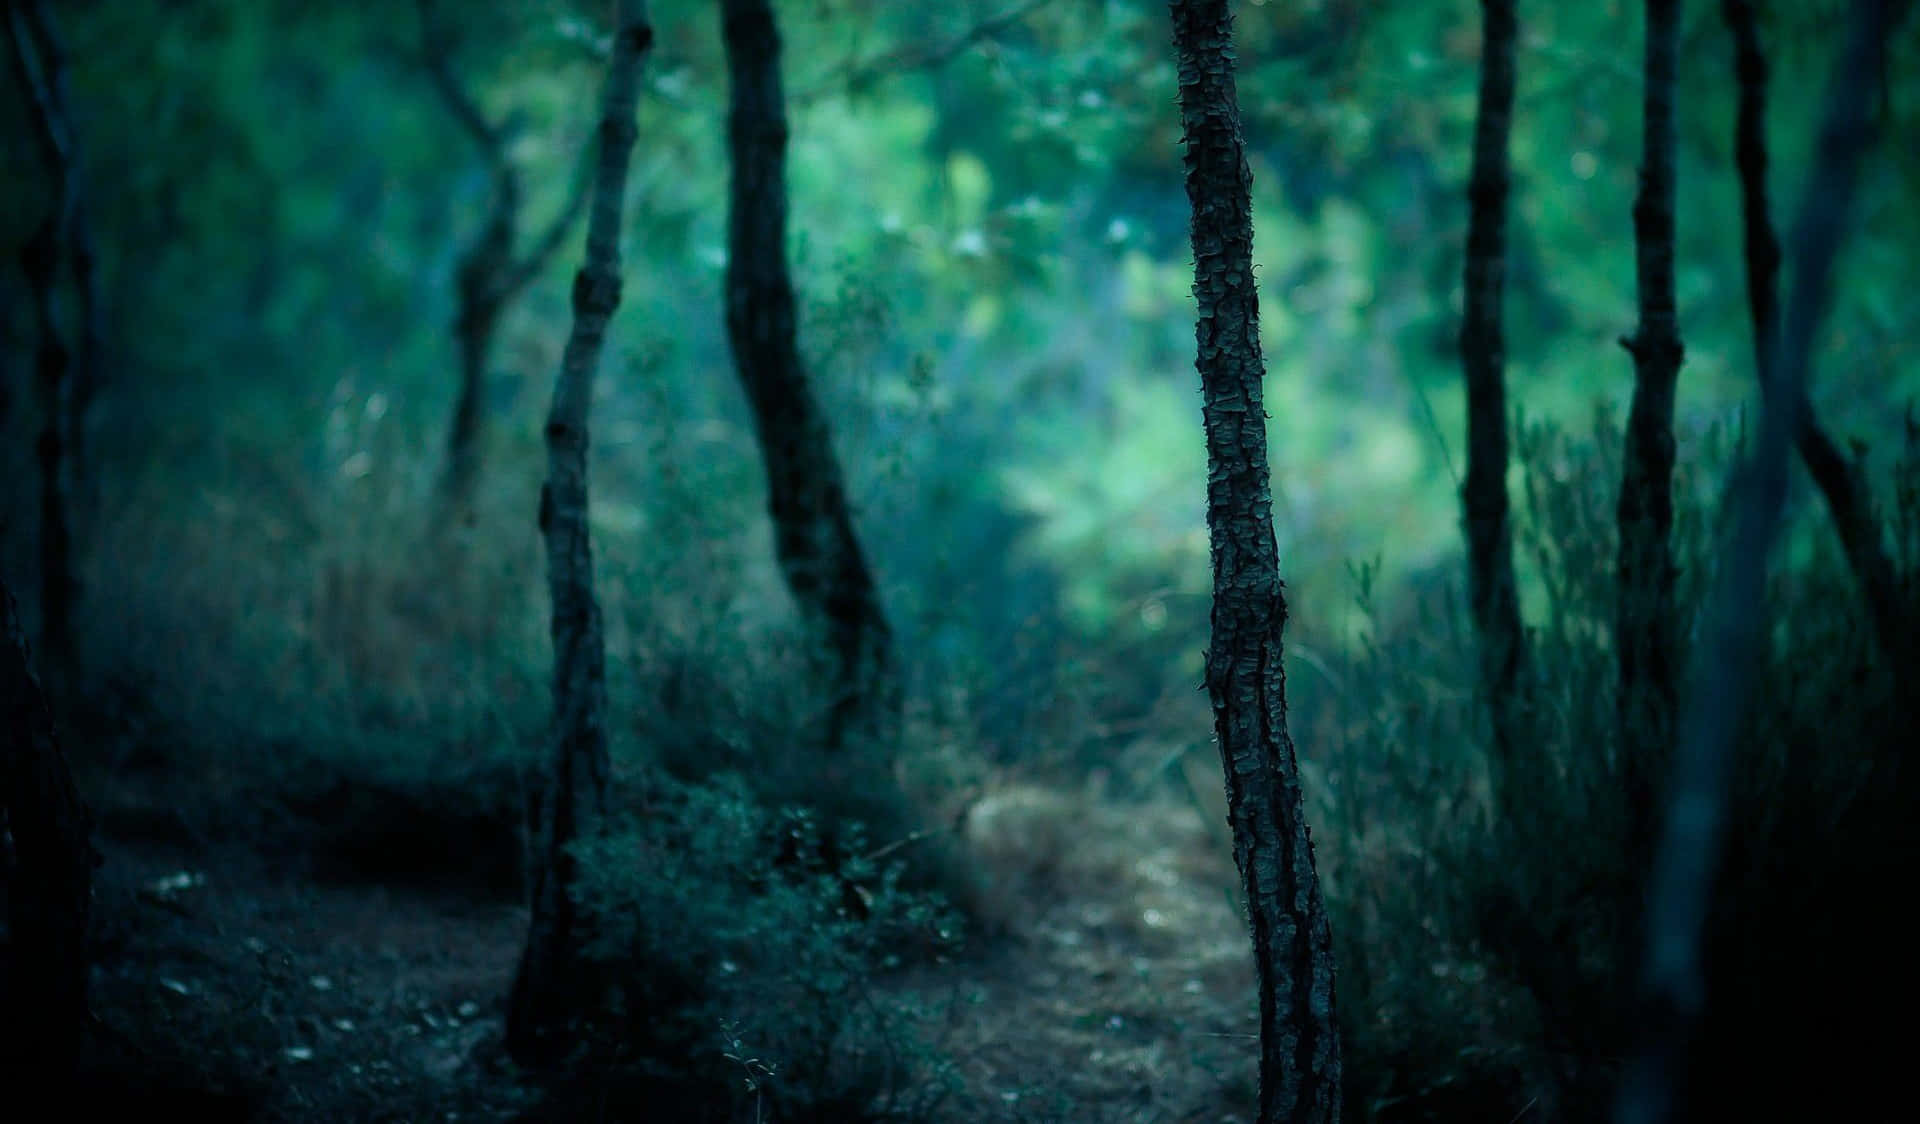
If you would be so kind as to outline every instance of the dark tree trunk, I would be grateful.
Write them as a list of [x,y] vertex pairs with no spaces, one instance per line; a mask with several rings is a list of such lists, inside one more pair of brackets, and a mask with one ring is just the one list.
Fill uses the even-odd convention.
[[[1765,129],[1768,73],[1752,0],[1722,0],[1722,14],[1734,44],[1734,65],[1739,88],[1739,106],[1735,134],[1737,163],[1743,194],[1746,273],[1756,366],[1763,393],[1775,393],[1772,350],[1778,328],[1777,283],[1781,254],[1770,217],[1767,182],[1769,155]],[[1900,596],[1894,568],[1884,546],[1865,479],[1821,426],[1808,401],[1797,407],[1798,426],[1794,438],[1801,458],[1825,500],[1846,557],[1863,593],[1878,644],[1902,676],[1914,666],[1915,623]]]
[[452,34],[432,0],[418,0],[422,31],[421,59],[442,100],[483,155],[491,180],[487,215],[478,234],[461,257],[457,277],[458,309],[454,327],[460,362],[460,382],[449,431],[439,514],[443,525],[466,516],[484,459],[486,383],[500,321],[513,301],[553,256],[585,208],[587,176],[579,176],[569,200],[523,258],[514,257],[523,193],[520,177],[507,151],[508,131],[490,121],[454,72],[451,59]]
[[573,326],[565,348],[546,427],[548,478],[542,489],[539,522],[547,547],[554,666],[551,758],[532,873],[532,920],[508,1007],[507,1044],[512,1056],[528,1065],[555,1061],[573,1044],[566,1028],[593,1013],[600,999],[580,958],[583,929],[573,888],[576,865],[569,847],[604,830],[610,766],[605,723],[606,699],[604,635],[595,589],[588,517],[588,421],[595,377],[608,325],[621,297],[619,242],[630,157],[636,141],[641,65],[655,38],[643,0],[620,0],[599,136],[598,160],[584,263],[573,283]]
[[[74,565],[76,495],[85,492],[83,449],[85,415],[97,380],[102,331],[91,233],[85,218],[79,152],[66,97],[65,56],[47,10],[35,0],[12,0],[6,10],[11,64],[30,111],[36,139],[54,182],[54,207],[21,251],[21,263],[31,289],[37,338],[35,370],[44,415],[36,450],[41,476],[40,513],[41,623],[44,670],[58,679],[71,672],[74,660],[73,613],[79,590]],[[59,272],[63,255],[72,271],[78,311],[79,348],[71,348],[63,337],[58,309]]]
[[732,92],[728,127],[732,158],[726,298],[727,327],[738,373],[750,401],[767,475],[770,511],[782,574],[804,617],[824,635],[832,659],[835,696],[828,715],[827,744],[837,750],[853,733],[882,738],[891,730],[899,703],[892,662],[892,638],[876,586],[858,539],[826,417],[810,389],[797,347],[796,302],[786,260],[787,194],[785,167],[788,130],[779,62],[780,38],[769,0],[721,0],[721,13]]
[[1515,84],[1515,0],[1482,0],[1483,42],[1479,96],[1469,188],[1469,214],[1464,281],[1465,309],[1460,341],[1468,405],[1467,470],[1462,495],[1469,564],[1470,603],[1480,640],[1481,682],[1492,723],[1497,798],[1505,808],[1514,800],[1526,740],[1517,728],[1523,703],[1517,695],[1526,654],[1515,572],[1507,475],[1509,461],[1502,310],[1505,266],[1505,225],[1510,179],[1509,140]]
[[94,854],[89,843],[90,818],[72,779],[56,737],[49,707],[31,666],[27,643],[10,589],[0,580],[0,731],[0,874],[7,891],[9,937],[0,971],[0,1055],[0,1078],[10,1087],[8,1097],[19,1103],[19,1090],[56,1084],[72,1071],[87,1018],[87,939]]
[[1171,9],[1177,53],[1197,302],[1197,357],[1209,460],[1208,521],[1212,545],[1214,596],[1206,676],[1223,764],[1236,860],[1245,890],[1260,991],[1260,1124],[1332,1124],[1341,1118],[1341,1073],[1330,924],[1320,892],[1295,750],[1288,731],[1282,639],[1287,616],[1273,524],[1258,332],[1258,295],[1252,260],[1251,184],[1233,70],[1232,21],[1228,0],[1172,0]]
[[1671,757],[1678,698],[1676,569],[1672,554],[1675,392],[1683,356],[1675,292],[1675,93],[1680,0],[1646,0],[1642,163],[1633,213],[1640,319],[1634,336],[1621,340],[1635,362],[1635,380],[1625,438],[1622,481],[1618,500],[1617,591],[1614,634],[1619,677],[1620,760],[1629,814],[1629,850],[1636,869],[1643,869],[1650,853],[1656,820],[1655,795]]
[[[1812,177],[1805,190],[1794,233],[1795,277],[1775,345],[1762,338],[1773,388],[1763,399],[1759,438],[1733,484],[1734,521],[1706,609],[1705,628],[1694,661],[1694,684],[1674,771],[1666,823],[1651,880],[1642,985],[1646,1026],[1615,1107],[1618,1124],[1663,1124],[1678,1117],[1688,1058],[1705,1014],[1708,985],[1702,945],[1723,847],[1733,740],[1752,691],[1757,654],[1764,648],[1769,616],[1764,607],[1766,565],[1784,509],[1793,442],[1800,431],[1813,338],[1826,308],[1832,270],[1851,207],[1861,157],[1870,143],[1876,53],[1894,30],[1907,5],[1886,0],[1861,0],[1830,93]],[[1828,1108],[1845,1090],[1834,1091],[1832,1074],[1809,1074]],[[1832,1036],[1846,1027],[1781,1026],[1779,1034]]]

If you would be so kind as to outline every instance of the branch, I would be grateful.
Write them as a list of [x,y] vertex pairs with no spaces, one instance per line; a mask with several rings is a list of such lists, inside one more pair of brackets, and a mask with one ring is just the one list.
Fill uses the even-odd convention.
[[598,147],[598,135],[584,146],[569,195],[562,209],[542,232],[526,255],[510,266],[501,280],[501,292],[510,297],[533,280],[562,245],[583,214],[590,192]]
[[862,61],[852,62],[825,76],[810,89],[792,99],[795,104],[805,104],[845,91],[857,91],[882,78],[911,71],[936,69],[954,60],[978,44],[994,40],[1030,15],[1051,4],[1055,0],[1024,0],[945,40],[904,44]]
[[453,72],[449,59],[453,42],[444,24],[437,17],[433,0],[416,0],[421,23],[421,41],[418,57],[433,84],[451,111],[482,151],[490,164],[498,165],[505,162],[503,132],[488,120],[477,102]]

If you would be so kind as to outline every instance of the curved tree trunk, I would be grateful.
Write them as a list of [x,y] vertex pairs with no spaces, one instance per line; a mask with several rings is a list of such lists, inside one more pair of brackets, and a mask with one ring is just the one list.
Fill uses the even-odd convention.
[[732,90],[729,129],[732,164],[725,316],[737,370],[751,405],[767,477],[770,510],[782,574],[805,619],[825,638],[832,659],[835,696],[828,714],[827,746],[837,750],[853,735],[884,738],[893,726],[899,701],[893,666],[892,638],[876,586],[859,541],[825,415],[809,387],[797,345],[796,302],[786,258],[787,194],[785,166],[788,130],[779,62],[780,38],[769,0],[721,0],[722,23]]
[[486,383],[499,325],[508,307],[557,250],[584,209],[589,176],[578,176],[569,199],[524,257],[515,258],[515,248],[523,198],[520,176],[507,151],[508,132],[489,120],[474,97],[455,74],[451,59],[453,34],[431,0],[417,0],[422,29],[421,60],[437,92],[483,156],[491,179],[488,210],[480,231],[462,255],[457,272],[458,309],[454,328],[460,363],[460,381],[447,439],[446,463],[437,515],[442,525],[467,515],[484,459]]
[[636,141],[640,67],[655,38],[643,0],[619,0],[612,58],[600,126],[599,153],[584,263],[572,286],[573,320],[546,425],[549,475],[542,489],[539,522],[546,543],[555,665],[551,761],[532,872],[532,920],[508,1007],[507,1044],[513,1056],[527,1065],[554,1061],[573,1044],[566,1026],[592,1013],[599,1000],[578,956],[584,934],[573,890],[575,863],[569,850],[573,843],[603,831],[610,769],[605,722],[606,699],[604,634],[595,589],[588,519],[588,422],[594,382],[609,321],[619,304],[621,287],[619,243],[630,156]]
[[[1759,438],[1735,480],[1733,526],[1706,609],[1705,628],[1694,662],[1694,684],[1675,767],[1663,836],[1651,878],[1642,984],[1646,1026],[1615,1107],[1618,1124],[1661,1124],[1678,1118],[1688,1053],[1704,1017],[1708,987],[1702,947],[1723,845],[1733,740],[1752,691],[1757,655],[1764,647],[1769,618],[1764,609],[1766,565],[1784,510],[1793,442],[1800,431],[1813,338],[1826,309],[1833,267],[1852,203],[1861,156],[1870,143],[1875,54],[1894,30],[1907,5],[1886,0],[1861,0],[1833,83],[1811,178],[1805,190],[1794,233],[1795,277],[1776,341],[1762,340],[1775,387],[1763,400]],[[1831,1034],[1837,1029],[1798,1027],[1800,1033]],[[1832,1076],[1809,1075],[1821,1085],[1831,1085]]]
[[1635,379],[1623,451],[1623,476],[1618,500],[1617,589],[1614,636],[1619,677],[1620,760],[1629,808],[1629,846],[1635,870],[1643,870],[1653,842],[1656,792],[1671,759],[1679,681],[1674,563],[1672,553],[1675,392],[1683,357],[1674,280],[1676,147],[1675,98],[1680,0],[1646,0],[1643,148],[1639,190],[1633,209],[1640,319],[1634,335],[1621,341],[1634,360]]
[[[1746,272],[1756,365],[1763,394],[1775,394],[1772,342],[1778,329],[1777,283],[1781,254],[1770,216],[1767,182],[1769,154],[1765,131],[1768,67],[1760,39],[1752,0],[1722,0],[1722,15],[1734,44],[1734,65],[1739,88],[1739,106],[1735,132],[1736,159],[1742,189]],[[1877,642],[1902,676],[1914,666],[1915,622],[1903,604],[1891,560],[1885,550],[1865,480],[1819,423],[1808,401],[1797,406],[1798,425],[1794,437],[1801,458],[1823,496],[1850,567],[1860,585]]]
[[9,938],[0,967],[0,1044],[0,1077],[9,1087],[8,1100],[23,1103],[21,1090],[56,1083],[72,1071],[87,1017],[87,939],[94,854],[89,841],[90,820],[60,749],[47,703],[30,663],[27,642],[10,589],[0,580],[0,729],[0,843],[11,837],[11,861],[0,845],[0,879],[7,886]]
[[1341,1116],[1341,1076],[1331,929],[1319,886],[1295,750],[1288,733],[1282,639],[1287,615],[1272,519],[1258,327],[1258,294],[1252,259],[1251,185],[1233,72],[1230,4],[1225,0],[1172,0],[1171,9],[1177,52],[1198,308],[1196,337],[1208,453],[1208,521],[1212,545],[1214,596],[1206,676],[1225,775],[1236,861],[1243,882],[1260,987],[1260,1124],[1334,1124]]
[[1467,470],[1462,495],[1469,564],[1470,604],[1479,636],[1482,689],[1492,722],[1497,801],[1509,808],[1516,796],[1516,771],[1527,767],[1518,757],[1527,741],[1517,729],[1523,702],[1517,695],[1526,654],[1515,572],[1507,474],[1509,462],[1502,307],[1505,266],[1505,228],[1510,176],[1509,140],[1515,84],[1516,0],[1482,0],[1483,42],[1479,96],[1469,188],[1469,213],[1464,280],[1465,310],[1460,341],[1468,408]]

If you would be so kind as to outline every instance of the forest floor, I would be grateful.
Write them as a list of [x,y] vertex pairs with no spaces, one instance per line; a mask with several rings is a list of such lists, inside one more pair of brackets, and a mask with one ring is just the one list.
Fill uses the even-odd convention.
[[[311,861],[191,830],[188,818],[153,815],[171,801],[163,778],[122,778],[91,795],[100,820],[95,1008],[98,1024],[89,1083],[103,1108],[150,1113],[177,1106],[206,1121],[509,1121],[528,1111],[539,1095],[505,1063],[499,1047],[504,1001],[525,927],[525,911],[509,897],[315,876]],[[1233,899],[1232,864],[1195,809],[1172,802],[1125,807],[1037,790],[1016,790],[974,845],[992,884],[983,898],[996,934],[975,939],[961,956],[875,985],[943,1012],[926,1033],[950,1063],[957,1088],[941,1105],[940,1120],[975,1122],[1226,1122],[1251,1120],[1255,1020],[1250,959]]]

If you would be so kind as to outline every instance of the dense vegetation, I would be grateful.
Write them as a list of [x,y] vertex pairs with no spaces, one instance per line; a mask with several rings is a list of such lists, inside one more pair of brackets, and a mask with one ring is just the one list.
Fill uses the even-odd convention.
[[[0,147],[0,385],[0,558],[99,848],[84,1083],[261,1119],[1249,1120],[1257,1110],[1254,985],[1202,669],[1213,599],[1179,82],[1165,5],[1137,0],[778,4],[785,130],[741,114],[747,3],[658,0],[638,66],[637,135],[612,223],[618,280],[590,398],[582,508],[604,648],[605,809],[579,847],[575,983],[605,1001],[563,1028],[559,1058],[509,1059],[503,1024],[554,805],[550,453],[607,138],[603,90],[617,52],[605,3],[10,2]],[[1640,1032],[1641,921],[1669,763],[1622,707],[1622,486],[1647,319],[1635,195],[1644,189],[1642,4],[1518,4],[1503,243],[1491,305],[1467,268],[1484,7],[1469,0],[1273,0],[1234,5],[1279,574],[1285,580],[1287,701],[1334,945],[1346,1120],[1601,1120]],[[1871,129],[1808,364],[1806,457],[1860,489],[1851,521],[1797,468],[1754,625],[1755,686],[1738,701],[1725,856],[1706,922],[1706,1000],[1681,1105],[1696,1118],[1835,1118],[1896,1089],[1916,975],[1894,907],[1917,870],[1911,684],[1920,578],[1920,20],[1877,45]],[[1752,278],[1733,9],[1758,10],[1773,207],[1794,284],[1793,208],[1816,178],[1825,99],[1853,3],[1673,4],[1673,277],[1679,339],[1664,640],[1683,669],[1724,566],[1735,468],[1754,446],[1767,347]],[[1476,465],[1461,349],[1492,338],[1511,461]],[[753,163],[785,192],[784,230],[729,221],[765,201],[733,176]],[[800,393],[818,445],[772,448]],[[1477,539],[1472,482],[1513,496]],[[1489,661],[1502,581],[1521,626]],[[66,340],[63,390],[45,394],[50,338]],[[1468,545],[1512,574],[1475,587]]]

